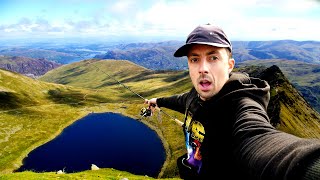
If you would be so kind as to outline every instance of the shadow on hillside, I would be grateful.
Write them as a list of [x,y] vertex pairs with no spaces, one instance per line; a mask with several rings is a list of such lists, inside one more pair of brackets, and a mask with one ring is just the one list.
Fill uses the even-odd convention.
[[180,74],[178,74],[174,76],[169,76],[168,78],[164,79],[164,81],[169,83],[170,82],[177,81],[184,78],[189,77],[189,71],[184,71]]
[[22,107],[22,102],[21,102],[16,94],[11,92],[0,91],[0,109],[3,110],[14,109]]
[[63,91],[59,89],[52,89],[48,91],[48,93],[49,97],[47,98],[54,102],[58,104],[66,104],[72,106],[83,106],[92,103],[103,103],[111,101],[107,98],[96,95],[86,94],[82,93],[78,91],[73,91],[71,90],[67,91]]
[[128,76],[128,72],[120,72],[115,75],[111,76],[112,77],[108,76],[102,81],[106,82],[96,88],[101,88],[107,86],[117,85],[117,84],[121,83],[126,84],[124,83],[129,83],[141,81],[152,78],[149,76],[157,76],[157,74],[170,74],[168,77],[163,80],[164,82],[168,83],[172,82],[177,81],[186,77],[190,74],[187,74],[190,72],[186,71],[182,71],[180,74],[178,71],[170,70],[163,70],[151,71],[147,70],[147,71],[142,72],[137,75],[127,78]]
[[67,104],[71,106],[85,105],[81,102],[84,101],[84,94],[83,94],[79,92],[73,92],[75,91],[67,92],[62,91],[59,89],[52,89],[48,91],[48,92],[49,97],[47,98],[54,102],[60,104]]
[[74,67],[76,68],[72,68],[68,70],[67,69],[65,73],[66,75],[67,76],[63,76],[59,78],[57,82],[60,84],[64,84],[65,85],[70,83],[71,82],[70,79],[74,79],[72,78],[80,76],[86,73],[86,71],[84,70],[82,70],[78,67]]
[[[171,91],[176,89],[176,87],[182,87],[186,85],[186,84],[190,84],[190,79],[186,79],[188,78],[178,81],[175,83],[169,86],[163,86],[163,87],[152,90],[142,89],[142,92],[138,92],[141,96],[146,97],[152,96],[157,93],[165,91]],[[125,98],[129,98],[133,95],[129,94],[125,94],[121,97]],[[189,87],[188,90],[190,89]]]
[[[125,80],[121,80],[121,83],[134,82],[138,82],[146,79],[146,76],[151,75],[156,73],[152,71],[146,71],[134,76],[129,78],[125,78],[129,75],[125,72],[117,73],[117,77],[113,76],[106,76],[106,78],[102,80],[106,82],[96,88],[101,88],[106,86],[110,86],[119,84],[121,78]],[[118,80],[119,82],[117,82]]]

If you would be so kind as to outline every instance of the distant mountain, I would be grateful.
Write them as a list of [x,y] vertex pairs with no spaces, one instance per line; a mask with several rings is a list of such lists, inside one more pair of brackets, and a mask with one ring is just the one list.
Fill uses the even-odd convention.
[[[116,42],[112,43],[107,41],[94,42],[89,40],[85,41],[81,41],[65,42],[58,42],[29,43],[18,44],[14,46],[11,44],[0,44],[0,55],[29,57],[39,59],[45,59],[62,64],[66,64],[92,58],[103,59],[111,59],[128,60],[152,70],[183,70],[187,69],[186,57],[178,58],[173,57],[173,54],[177,48],[184,44],[184,41],[143,42],[131,43],[126,43]],[[320,64],[320,41],[304,41],[280,40],[278,41],[232,41],[233,45],[233,57],[239,62],[250,60],[279,59],[294,60],[316,64]]]
[[0,68],[19,73],[34,78],[42,75],[49,71],[58,67],[62,65],[61,64],[43,59],[37,59],[25,57],[11,56],[6,56],[0,55]]
[[[46,59],[50,61],[53,61],[60,64],[67,64],[73,62],[79,61],[85,59],[91,58],[97,54],[102,53],[98,50],[96,50],[96,47],[101,48],[105,47],[102,45],[92,45],[89,43],[87,48],[82,44],[68,44],[70,43],[62,44],[56,44],[53,42],[49,42],[45,43],[27,44],[13,46],[8,46],[0,45],[0,55],[10,56],[14,56],[27,57],[37,59]],[[106,51],[101,51],[104,52]]]
[[94,56],[94,58],[99,59],[115,59],[128,60],[134,63],[153,70],[183,70],[187,69],[187,65],[186,58],[177,58],[173,57],[174,52],[179,46],[183,44],[181,41],[165,41],[167,42],[145,43],[139,43],[121,44],[117,45],[115,49],[110,49],[105,53],[98,55]]
[[60,47],[56,47],[55,49],[47,49],[48,47],[42,45],[42,44],[38,44],[42,47],[33,48],[35,47],[15,47],[1,48],[0,51],[0,55],[13,56],[17,56],[33,58],[38,59],[45,59],[56,62],[62,64],[64,64],[76,61],[83,59],[80,55],[79,56],[74,48],[72,51],[66,52],[64,52],[68,49],[60,49]]
[[[237,62],[241,62],[247,60],[281,59],[292,60],[297,60],[299,61],[320,64],[320,42],[314,41],[300,41],[283,40],[279,41],[233,41],[233,57]],[[181,69],[179,70],[187,69],[186,57],[178,58],[173,57],[173,54],[177,48],[184,44],[184,42],[178,41],[172,41],[167,43],[162,42],[160,43],[135,43],[119,46],[114,51],[113,49],[109,50],[104,54],[94,56],[94,58],[103,59],[117,59],[128,60],[140,65],[154,70],[165,69]]]
[[102,55],[97,55],[93,58],[100,59],[112,59],[127,60],[131,61],[136,64],[138,64],[147,68],[155,70],[180,70],[187,69],[187,61],[183,58],[173,58],[173,55],[175,48],[171,47],[159,47],[143,48],[139,48],[124,50],[111,50],[106,53]]
[[233,54],[235,59],[240,62],[247,60],[254,60],[275,59],[297,60],[299,61],[311,63],[320,64],[320,41],[304,41],[282,40],[276,41],[234,41],[233,44],[234,52]]

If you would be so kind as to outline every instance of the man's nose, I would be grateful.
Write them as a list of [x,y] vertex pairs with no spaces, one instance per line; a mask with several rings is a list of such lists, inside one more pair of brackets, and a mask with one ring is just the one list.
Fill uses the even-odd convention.
[[199,71],[200,75],[202,73],[208,73],[208,70],[209,64],[204,58],[200,61],[199,66]]

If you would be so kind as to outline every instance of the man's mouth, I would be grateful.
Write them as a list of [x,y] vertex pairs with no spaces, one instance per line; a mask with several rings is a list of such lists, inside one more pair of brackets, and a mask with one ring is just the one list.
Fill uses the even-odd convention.
[[201,80],[199,84],[200,84],[200,90],[205,91],[209,91],[210,89],[210,87],[212,83],[210,81],[206,80]]

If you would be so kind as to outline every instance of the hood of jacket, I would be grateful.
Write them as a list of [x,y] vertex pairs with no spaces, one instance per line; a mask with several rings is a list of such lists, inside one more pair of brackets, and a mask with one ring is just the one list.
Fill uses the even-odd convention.
[[246,73],[238,72],[232,72],[229,79],[218,93],[208,101],[208,103],[213,102],[217,103],[217,101],[223,101],[229,99],[244,97],[249,97],[256,100],[258,102],[259,102],[266,110],[270,99],[270,86],[267,82],[267,81],[257,78],[251,77]]

